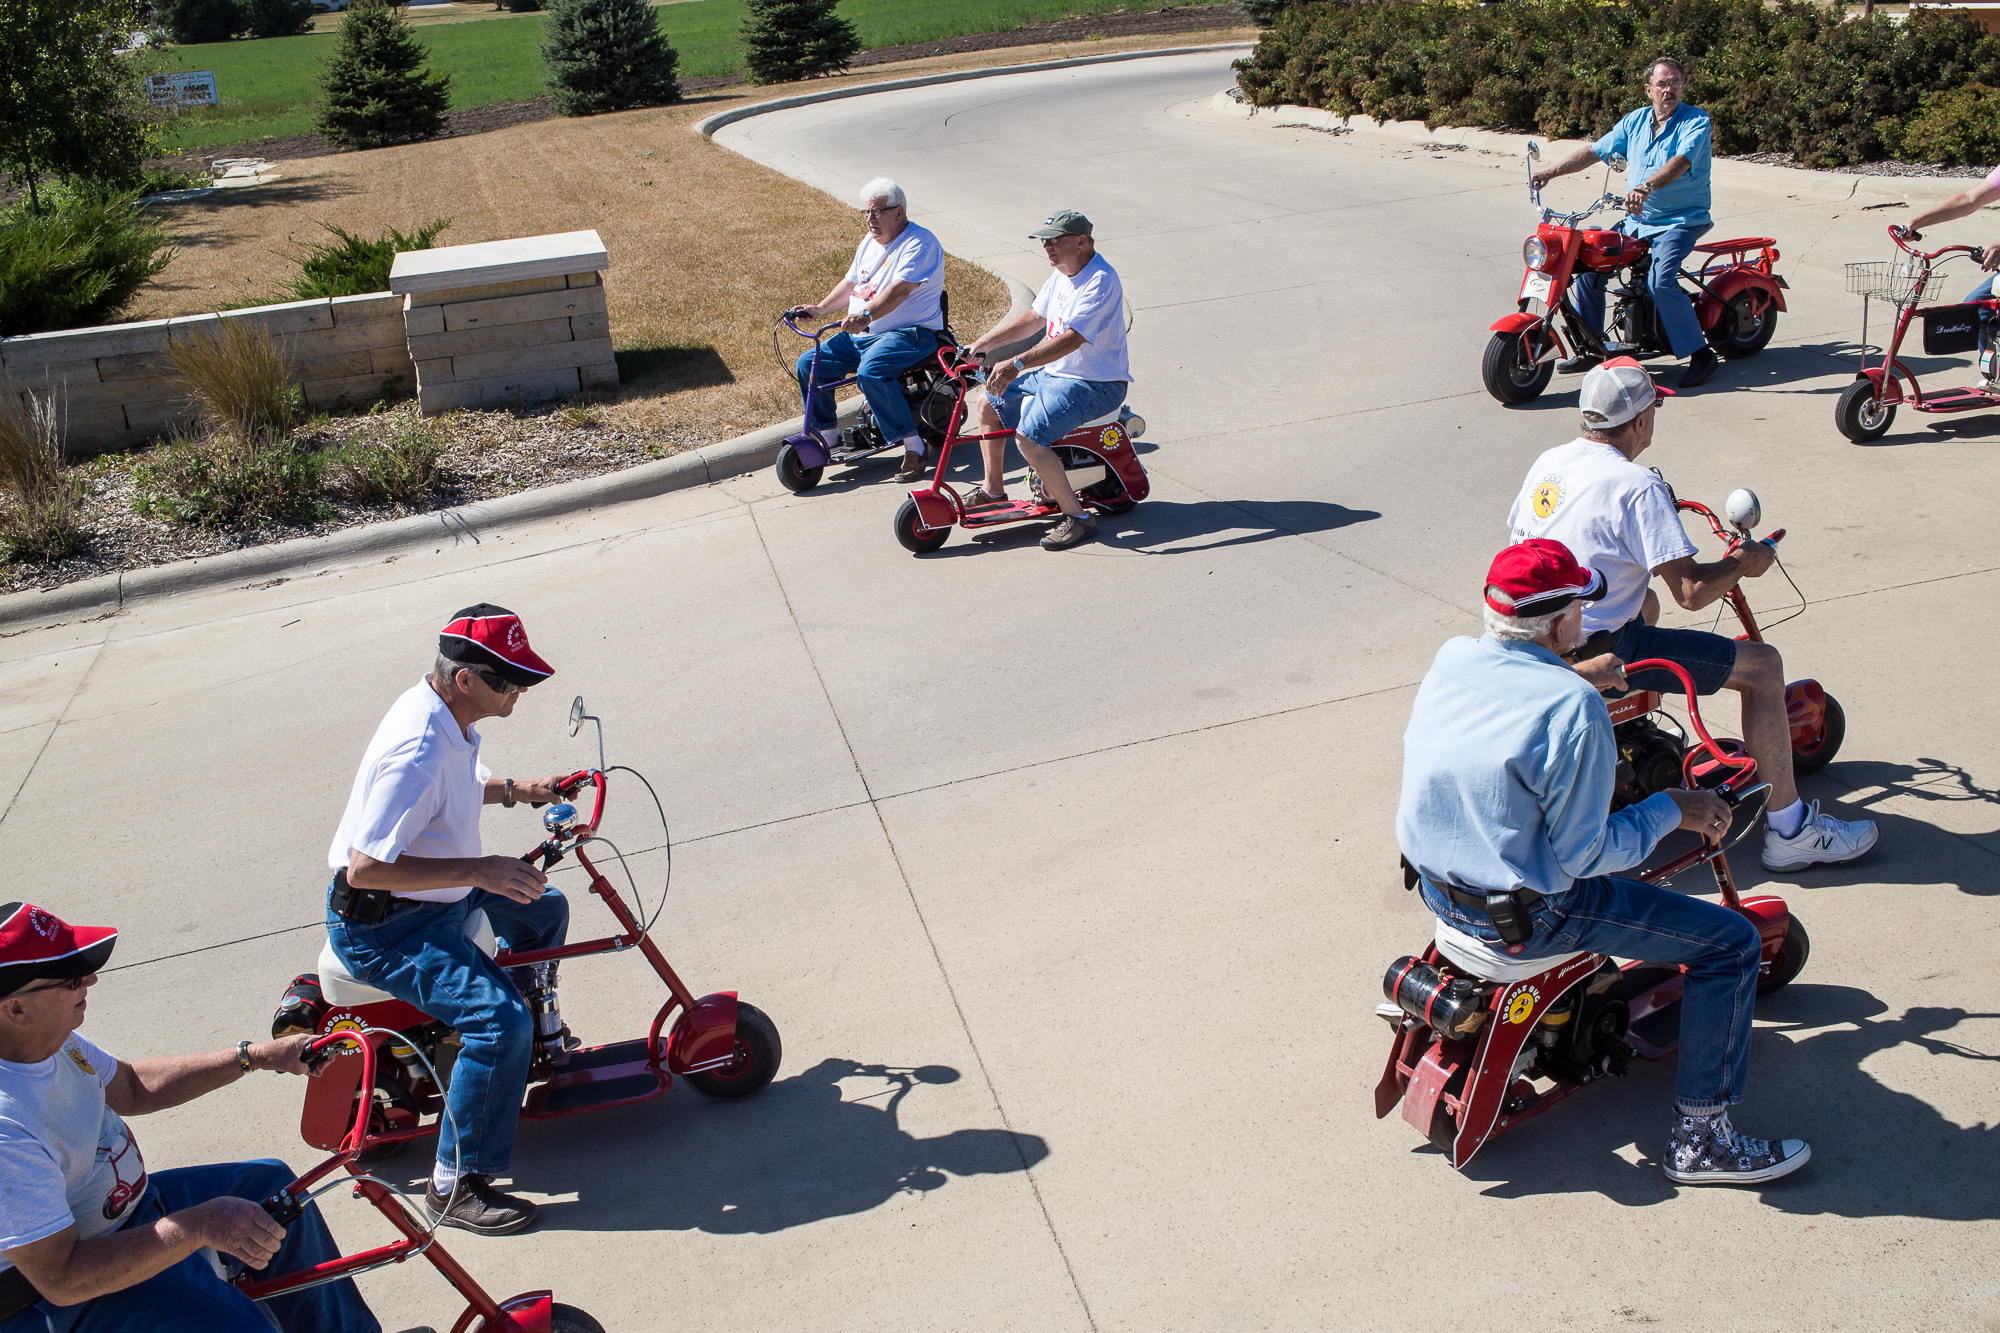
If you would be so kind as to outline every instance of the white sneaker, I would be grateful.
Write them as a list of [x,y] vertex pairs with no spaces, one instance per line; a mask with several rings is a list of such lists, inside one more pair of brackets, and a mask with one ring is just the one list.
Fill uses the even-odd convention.
[[1786,839],[1767,826],[1761,865],[1768,870],[1796,869],[1816,864],[1837,864],[1857,859],[1873,847],[1878,839],[1878,828],[1873,821],[1843,821],[1822,813],[1818,800],[1809,803],[1803,824],[1795,836]]

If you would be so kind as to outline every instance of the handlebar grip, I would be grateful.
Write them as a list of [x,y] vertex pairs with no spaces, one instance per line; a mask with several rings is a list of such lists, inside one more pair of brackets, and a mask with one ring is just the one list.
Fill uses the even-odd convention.
[[1787,529],[1779,529],[1760,540],[1766,545],[1773,548],[1785,537]]
[[304,1205],[299,1198],[288,1190],[281,1190],[276,1193],[260,1201],[260,1206],[279,1225],[286,1226],[303,1216]]

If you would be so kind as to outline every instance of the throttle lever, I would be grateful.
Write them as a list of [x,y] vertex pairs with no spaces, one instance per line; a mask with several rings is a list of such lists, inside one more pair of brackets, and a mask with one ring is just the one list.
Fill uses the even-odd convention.
[[273,1220],[283,1227],[299,1219],[303,1215],[304,1205],[300,1199],[288,1190],[281,1190],[271,1196],[260,1201],[260,1205]]

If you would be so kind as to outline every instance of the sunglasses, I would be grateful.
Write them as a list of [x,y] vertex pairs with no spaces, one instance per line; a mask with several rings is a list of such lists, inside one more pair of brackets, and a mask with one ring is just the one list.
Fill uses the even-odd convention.
[[88,977],[76,977],[39,986],[28,987],[14,993],[14,998],[49,990],[63,989],[74,992],[82,988]]
[[481,669],[474,672],[492,691],[504,695],[518,692],[522,687],[499,676],[495,673]]

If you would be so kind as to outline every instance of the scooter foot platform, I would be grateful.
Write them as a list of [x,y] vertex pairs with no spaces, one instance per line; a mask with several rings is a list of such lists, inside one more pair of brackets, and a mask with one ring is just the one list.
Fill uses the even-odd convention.
[[665,1092],[669,1081],[665,1074],[652,1069],[648,1063],[648,1044],[644,1037],[576,1051],[543,1082],[530,1087],[521,1115],[523,1119],[548,1118],[650,1100]]
[[960,523],[968,529],[1057,515],[1061,512],[1058,506],[1026,500],[973,508],[966,511]]

